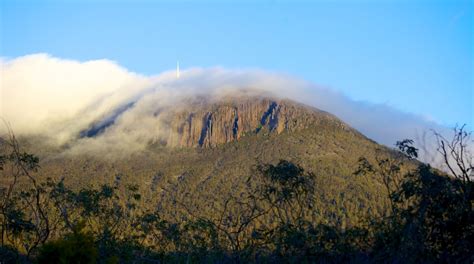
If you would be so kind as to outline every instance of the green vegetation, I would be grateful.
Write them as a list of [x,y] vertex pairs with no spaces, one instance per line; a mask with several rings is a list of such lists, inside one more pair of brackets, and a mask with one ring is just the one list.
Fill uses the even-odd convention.
[[[117,174],[112,184],[106,183],[95,186],[76,186],[66,183],[66,179],[41,178],[38,158],[21,151],[12,132],[9,139],[1,141],[0,170],[2,174],[0,207],[1,239],[0,259],[6,263],[159,263],[166,262],[245,263],[249,262],[330,263],[350,262],[429,263],[441,262],[470,263],[474,262],[474,229],[472,168],[472,157],[468,156],[467,145],[470,135],[461,128],[456,130],[454,139],[449,141],[438,135],[439,149],[451,171],[450,176],[415,160],[418,152],[409,139],[397,143],[398,152],[369,152],[377,155],[359,158],[352,172],[346,176],[345,186],[334,189],[334,183],[325,182],[324,171],[331,175],[330,158],[324,169],[312,171],[285,159],[272,163],[258,162],[247,176],[226,184],[206,176],[202,182],[195,179],[202,176],[193,171],[183,174],[167,184],[159,184],[164,173],[155,173],[151,183],[156,199],[146,197],[142,186],[123,182],[123,175]],[[363,188],[362,184],[378,187],[378,191]]]

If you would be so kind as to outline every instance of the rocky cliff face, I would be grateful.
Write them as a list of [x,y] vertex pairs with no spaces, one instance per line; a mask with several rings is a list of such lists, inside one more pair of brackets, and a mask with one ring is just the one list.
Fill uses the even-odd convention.
[[258,97],[247,97],[243,98],[229,98],[211,102],[203,98],[198,98],[187,100],[184,107],[170,112],[166,122],[171,130],[168,138],[164,144],[171,147],[211,147],[236,140],[249,133],[275,133],[279,134],[285,131],[292,131],[312,126],[316,127],[325,123],[336,123],[344,128],[344,124],[336,118],[327,113],[291,101]]

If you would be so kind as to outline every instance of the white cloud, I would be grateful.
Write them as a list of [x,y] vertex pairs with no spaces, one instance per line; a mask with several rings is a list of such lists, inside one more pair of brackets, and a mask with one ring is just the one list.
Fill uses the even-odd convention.
[[[168,129],[154,119],[153,114],[158,108],[175,107],[181,98],[201,94],[209,96],[215,96],[244,90],[248,91],[270,93],[276,96],[296,100],[334,114],[369,137],[381,143],[391,146],[398,140],[406,138],[416,139],[425,131],[432,129],[444,131],[444,128],[420,116],[401,112],[387,106],[354,101],[339,93],[295,78],[256,69],[244,70],[232,70],[220,68],[197,68],[181,71],[181,79],[176,79],[173,71],[165,72],[155,76],[143,76],[129,71],[109,60],[98,60],[82,62],[55,58],[46,54],[36,54],[8,60],[0,60],[1,70],[1,96],[0,115],[11,123],[17,134],[40,134],[47,135],[55,142],[60,144],[77,139],[79,133],[96,123],[114,115],[120,110],[122,112],[113,125],[101,137],[81,139],[76,149],[92,146],[96,148],[123,148],[139,150],[151,140],[156,139]],[[125,108],[130,102],[135,104]]]
[[[45,54],[35,54],[1,62],[1,72],[2,108],[0,114],[7,120],[12,123],[16,131],[20,133],[39,133],[50,132],[52,128],[56,130],[65,125],[78,128],[83,126],[111,110],[118,104],[146,84],[147,78],[127,71],[113,62],[106,60],[99,60],[80,62],[55,58]],[[73,122],[68,122],[79,116],[81,117]],[[95,111],[87,111],[91,107]],[[70,137],[66,133],[63,137]]]

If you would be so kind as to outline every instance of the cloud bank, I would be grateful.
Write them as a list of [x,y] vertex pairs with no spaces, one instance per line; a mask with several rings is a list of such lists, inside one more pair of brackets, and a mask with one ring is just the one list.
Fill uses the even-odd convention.
[[[344,95],[323,87],[285,75],[254,69],[192,68],[181,72],[181,77],[177,80],[173,70],[153,76],[146,76],[131,72],[110,60],[98,60],[82,62],[57,58],[44,54],[34,54],[0,61],[1,71],[1,91],[0,116],[9,121],[17,135],[43,135],[52,143],[59,145],[74,142],[76,150],[91,148],[102,149],[112,147],[116,149],[140,150],[151,142],[160,140],[160,132],[166,133],[166,127],[156,120],[156,112],[171,107],[178,107],[180,99],[191,96],[204,95],[214,97],[245,90],[260,93],[268,93],[274,96],[295,100],[332,113],[370,138],[380,143],[391,146],[398,140],[406,138],[419,139],[424,133],[433,129],[444,132],[445,128],[420,116],[405,113],[384,105],[353,101]],[[95,127],[99,129],[108,125],[106,132],[96,137],[81,137],[85,131],[94,131]]]

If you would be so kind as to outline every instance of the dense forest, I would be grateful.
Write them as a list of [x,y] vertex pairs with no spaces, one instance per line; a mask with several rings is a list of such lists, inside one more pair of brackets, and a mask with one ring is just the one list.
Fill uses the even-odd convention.
[[[359,208],[346,208],[342,204],[337,211],[327,210],[339,200],[324,196],[318,191],[330,186],[318,186],[319,173],[304,169],[296,160],[256,164],[235,193],[217,195],[206,189],[205,201],[196,198],[195,190],[187,187],[186,177],[177,179],[176,183],[155,191],[165,198],[158,201],[152,201],[145,199],[138,185],[117,181],[94,187],[74,186],[62,179],[37,177],[40,167],[38,157],[23,150],[12,131],[1,140],[0,165],[1,180],[0,184],[1,263],[211,263],[281,262],[286,263],[339,263],[344,262],[367,263],[470,263],[474,261],[473,162],[469,147],[472,142],[471,135],[463,127],[455,129],[453,138],[449,140],[436,133],[438,152],[444,159],[447,172],[441,171],[417,160],[418,152],[410,139],[397,142],[396,155],[368,157],[359,157],[358,167],[350,174],[361,179],[377,179],[381,184],[385,198],[373,202],[382,204],[377,212],[361,215],[349,224],[339,221],[346,211],[366,211],[362,202]],[[211,208],[204,213],[203,207]]]

